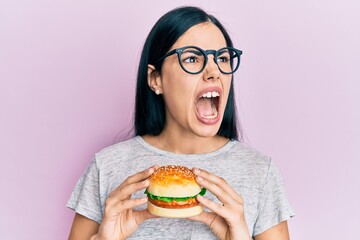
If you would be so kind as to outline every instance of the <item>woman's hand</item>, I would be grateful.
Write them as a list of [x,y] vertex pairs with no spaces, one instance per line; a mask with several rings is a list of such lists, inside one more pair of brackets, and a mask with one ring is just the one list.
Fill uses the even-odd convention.
[[113,191],[109,195],[106,201],[105,206],[104,216],[97,235],[96,235],[91,239],[108,240],[123,240],[130,236],[145,220],[156,217],[150,213],[147,209],[139,211],[132,210],[133,208],[147,202],[147,197],[136,199],[132,199],[131,196],[134,192],[138,191],[147,187],[149,183],[148,177],[153,173],[157,166],[153,166],[146,170],[135,174],[129,177]]
[[197,169],[193,169],[193,172],[197,175],[196,180],[198,184],[210,191],[222,202],[222,205],[216,203],[206,198],[199,195],[197,196],[197,200],[203,205],[211,210],[213,212],[205,212],[205,211],[198,215],[188,219],[199,221],[207,224],[214,233],[222,240],[249,240],[250,238],[245,219],[243,199],[224,179],[214,175],[204,170]]

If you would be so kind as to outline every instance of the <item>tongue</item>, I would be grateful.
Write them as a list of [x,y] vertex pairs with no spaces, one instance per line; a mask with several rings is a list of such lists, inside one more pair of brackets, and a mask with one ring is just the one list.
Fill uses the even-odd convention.
[[196,106],[197,110],[199,113],[201,117],[210,116],[214,115],[214,113],[212,107],[212,102],[210,98],[201,98],[197,101]]

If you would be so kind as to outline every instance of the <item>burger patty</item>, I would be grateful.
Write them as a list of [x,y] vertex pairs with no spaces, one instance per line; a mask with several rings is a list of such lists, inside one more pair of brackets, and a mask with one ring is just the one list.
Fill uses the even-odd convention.
[[185,201],[178,201],[172,200],[171,202],[167,202],[155,199],[148,198],[149,201],[153,204],[159,207],[166,208],[172,208],[176,209],[187,208],[192,207],[198,205],[199,202],[195,199],[197,198],[191,198]]

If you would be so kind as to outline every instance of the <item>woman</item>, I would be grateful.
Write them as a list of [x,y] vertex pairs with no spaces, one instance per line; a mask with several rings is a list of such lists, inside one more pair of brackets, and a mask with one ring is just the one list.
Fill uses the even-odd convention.
[[[97,154],[79,181],[67,205],[76,211],[69,239],[242,239],[246,240],[254,238],[258,240],[269,239],[289,239],[287,221],[293,214],[285,195],[279,173],[273,162],[267,157],[241,144],[238,139],[233,83],[233,74],[239,67],[241,51],[234,48],[230,37],[216,18],[195,7],[181,7],[173,10],[164,15],[154,26],[146,40],[139,65],[136,95],[135,124],[136,137],[104,149]],[[204,197],[198,196],[198,201],[210,210],[189,219],[172,219],[155,217],[146,208],[147,197],[143,193],[148,184],[148,178],[158,166],[167,164],[184,165],[193,168],[198,183],[209,191]]]

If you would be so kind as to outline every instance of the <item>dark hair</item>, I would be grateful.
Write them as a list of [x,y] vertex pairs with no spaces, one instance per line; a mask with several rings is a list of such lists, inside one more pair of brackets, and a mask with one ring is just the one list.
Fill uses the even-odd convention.
[[[165,105],[162,97],[155,94],[150,88],[147,83],[148,73],[148,64],[154,65],[158,72],[161,73],[162,63],[156,61],[165,55],[179,38],[183,34],[190,28],[195,25],[206,22],[211,22],[219,28],[224,36],[228,47],[233,47],[233,44],[227,32],[218,20],[213,16],[208,14],[201,9],[196,7],[180,7],[168,12],[159,19],[151,30],[145,42],[140,61],[137,78],[135,113],[135,135],[159,135],[162,131],[164,127],[166,118],[165,115]],[[217,134],[228,138],[238,140],[238,135],[236,109],[234,93],[233,78],[232,80],[229,95],[222,122],[219,130]],[[239,131],[241,140],[243,134]]]

